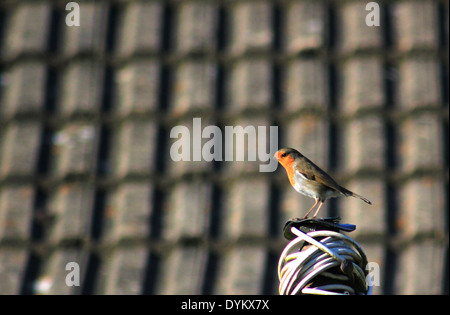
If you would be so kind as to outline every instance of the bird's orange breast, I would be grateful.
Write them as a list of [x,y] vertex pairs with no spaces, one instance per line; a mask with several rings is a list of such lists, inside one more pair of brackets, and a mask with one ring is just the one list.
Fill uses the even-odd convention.
[[295,187],[294,174],[295,174],[294,167],[294,160],[293,158],[289,156],[289,157],[282,161],[280,161],[280,162],[285,169],[287,173],[289,180],[292,186]]

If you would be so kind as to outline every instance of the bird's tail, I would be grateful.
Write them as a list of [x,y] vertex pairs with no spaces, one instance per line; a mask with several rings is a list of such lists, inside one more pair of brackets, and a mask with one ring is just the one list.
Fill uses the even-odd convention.
[[367,203],[367,204],[372,205],[371,201],[370,201],[367,199],[357,194],[353,193],[352,192],[352,196],[360,199]]
[[371,201],[370,201],[362,196],[352,192],[353,191],[349,191],[349,190],[342,187],[340,188],[342,188],[342,192],[345,194],[343,195],[350,196],[361,199],[362,200],[368,204],[372,205]]

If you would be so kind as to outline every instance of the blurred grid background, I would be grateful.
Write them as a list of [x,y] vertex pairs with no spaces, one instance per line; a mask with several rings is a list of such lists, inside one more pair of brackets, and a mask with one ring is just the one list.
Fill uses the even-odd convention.
[[[322,216],[339,215],[344,223],[357,224],[357,230],[349,234],[362,245],[370,261],[380,264],[381,278],[374,294],[448,294],[448,115],[448,64],[449,2],[444,0],[402,1],[377,1],[381,8],[381,27],[368,27],[365,23],[367,1],[224,0],[146,1],[80,1],[80,27],[66,27],[66,1],[0,1],[0,294],[277,294],[278,281],[276,271],[278,258],[286,243],[281,230],[287,218],[302,216],[314,201],[293,191],[282,168],[273,173],[259,173],[259,162],[175,162],[170,159],[170,129],[177,125],[191,126],[194,117],[202,117],[202,126],[279,126],[279,146],[293,146],[332,174],[342,185],[372,200],[373,207],[351,197],[327,202],[321,212]],[[80,264],[81,286],[71,288],[65,284],[67,262]]]

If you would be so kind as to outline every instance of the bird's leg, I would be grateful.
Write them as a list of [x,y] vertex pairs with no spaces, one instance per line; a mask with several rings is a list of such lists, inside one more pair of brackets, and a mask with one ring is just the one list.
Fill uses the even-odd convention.
[[311,208],[306,214],[303,219],[306,219],[310,213],[315,207],[319,201],[319,199],[315,199],[315,203],[314,204]]
[[315,213],[313,217],[314,219],[316,217],[319,211],[323,204],[324,204],[325,200],[322,200],[324,201],[320,201],[322,202],[320,203],[318,208]]

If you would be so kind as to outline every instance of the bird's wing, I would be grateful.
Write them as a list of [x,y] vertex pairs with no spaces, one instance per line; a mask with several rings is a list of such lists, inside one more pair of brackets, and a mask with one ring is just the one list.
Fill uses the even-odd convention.
[[303,156],[303,158],[305,163],[298,163],[294,168],[296,173],[297,173],[304,178],[310,180],[315,181],[326,186],[338,191],[342,191],[342,187],[337,184],[333,178],[332,178],[319,167],[307,158]]

